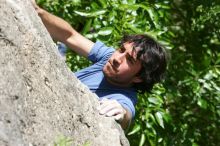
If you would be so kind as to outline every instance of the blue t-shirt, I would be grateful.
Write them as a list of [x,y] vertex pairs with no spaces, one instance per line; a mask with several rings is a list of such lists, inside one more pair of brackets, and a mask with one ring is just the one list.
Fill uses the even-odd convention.
[[137,100],[137,94],[134,88],[127,88],[115,86],[109,83],[106,79],[102,71],[104,66],[115,50],[115,49],[105,46],[101,41],[100,43],[99,41],[95,43],[88,56],[88,59],[94,63],[90,66],[79,71],[75,73],[76,77],[83,83],[88,86],[91,91],[96,94],[100,99],[104,98],[117,100],[123,107],[129,110],[132,114],[132,118],[133,118],[135,114],[135,110],[134,105],[136,104]]

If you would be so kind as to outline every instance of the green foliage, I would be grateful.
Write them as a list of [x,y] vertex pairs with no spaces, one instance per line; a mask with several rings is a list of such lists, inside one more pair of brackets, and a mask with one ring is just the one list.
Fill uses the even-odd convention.
[[[171,57],[165,81],[161,84],[157,84],[153,89],[152,94],[146,93],[143,95],[139,95],[138,105],[136,107],[136,116],[135,121],[128,133],[128,137],[132,146],[182,145],[186,146],[190,145],[195,146],[201,145],[214,146],[220,143],[220,67],[220,2],[217,0],[193,0],[189,1],[173,0],[89,0],[85,1],[81,0],[38,0],[40,5],[49,11],[63,18],[73,25],[77,30],[93,41],[100,40],[111,46],[118,47],[118,43],[124,34],[143,33],[148,34],[159,40],[170,51]],[[90,64],[75,54],[68,52],[67,58],[67,62],[71,69],[75,71]]]
[[[59,136],[57,140],[54,144],[54,146],[71,146],[73,142],[73,139],[69,138],[71,137],[67,137],[62,135],[60,136]],[[86,142],[82,145],[80,146],[90,146],[90,142],[86,141],[88,142]]]
[[71,145],[73,141],[71,138],[63,136],[59,136],[58,140],[54,143],[54,146],[71,146]]

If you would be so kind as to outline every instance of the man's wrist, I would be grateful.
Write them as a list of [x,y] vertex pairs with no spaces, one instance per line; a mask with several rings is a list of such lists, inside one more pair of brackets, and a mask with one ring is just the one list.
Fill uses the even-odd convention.
[[38,14],[38,15],[42,15],[44,10],[37,5],[35,1],[36,0],[33,0],[32,3],[33,6],[35,10]]
[[43,9],[38,6],[34,7],[39,16],[42,16],[44,12],[44,9]]
[[124,118],[120,121],[119,122],[122,127],[124,130],[129,128],[131,121],[131,116],[130,112],[126,109],[124,107],[125,115],[124,113]]
[[126,113],[127,115],[127,110],[122,107],[123,112],[122,113],[123,116],[118,120],[118,124],[119,122],[121,125],[122,121],[123,123],[126,118],[127,118],[126,115],[127,117]]

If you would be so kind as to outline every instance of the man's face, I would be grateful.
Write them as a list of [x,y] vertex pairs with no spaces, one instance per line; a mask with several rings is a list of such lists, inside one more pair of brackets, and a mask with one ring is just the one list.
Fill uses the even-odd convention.
[[142,80],[137,76],[136,76],[139,72],[141,68],[141,61],[137,59],[137,50],[135,49],[133,49],[133,43],[127,42],[122,45],[125,46],[115,51],[108,61],[105,65],[103,69],[104,74],[109,82],[113,84],[118,86],[125,87],[129,86],[133,83],[141,82]]

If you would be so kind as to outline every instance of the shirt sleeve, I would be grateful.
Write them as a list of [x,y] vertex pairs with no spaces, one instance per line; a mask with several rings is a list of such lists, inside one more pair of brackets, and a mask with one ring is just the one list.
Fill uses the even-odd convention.
[[112,54],[114,51],[114,49],[110,47],[108,47],[103,43],[99,41],[97,41],[92,48],[88,55],[88,59],[94,63],[99,62],[101,60],[105,60],[109,58]]

